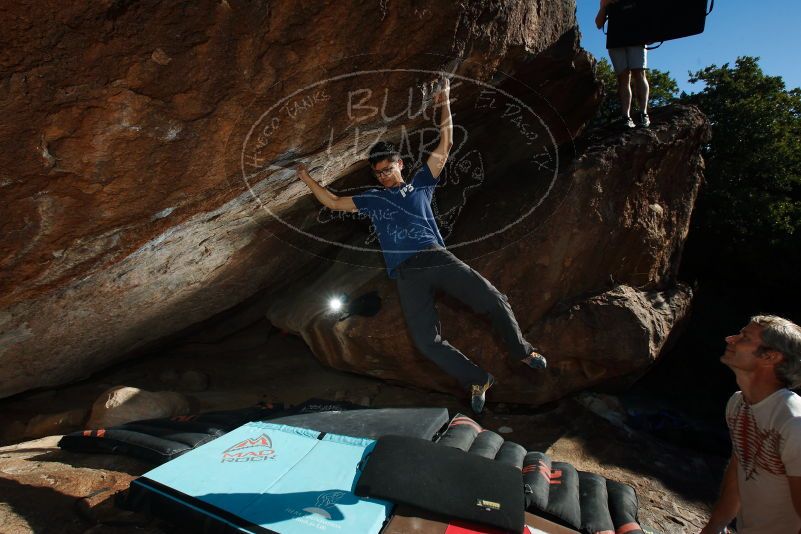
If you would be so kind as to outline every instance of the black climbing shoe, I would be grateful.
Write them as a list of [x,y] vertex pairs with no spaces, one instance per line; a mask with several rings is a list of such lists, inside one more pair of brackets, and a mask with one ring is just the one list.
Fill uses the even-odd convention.
[[546,358],[542,355],[535,351],[525,358],[520,360],[525,364],[534,369],[545,369],[547,366],[547,362]]
[[483,385],[471,385],[471,408],[476,414],[480,414],[483,410],[485,403],[487,390],[493,385],[495,381],[493,376],[489,375],[488,381]]

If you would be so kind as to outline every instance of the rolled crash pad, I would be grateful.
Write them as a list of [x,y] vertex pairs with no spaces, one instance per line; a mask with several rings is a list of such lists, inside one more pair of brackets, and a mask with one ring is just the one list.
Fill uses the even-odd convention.
[[510,465],[519,469],[523,468],[526,451],[523,447],[518,444],[505,440],[495,457],[495,460]]
[[103,429],[78,431],[65,435],[59,442],[59,447],[65,450],[86,453],[114,453],[127,455],[158,464],[166,462],[222,435],[250,421],[266,418],[281,412],[283,408],[269,406],[243,409],[138,421]]
[[461,414],[457,414],[449,423],[447,429],[440,437],[437,443],[464,451],[468,451],[473,442],[483,429],[479,424],[469,417],[465,416]]
[[593,533],[614,534],[614,527],[609,509],[606,479],[600,475],[579,471],[579,486],[581,513],[581,529],[586,532]]
[[529,506],[528,511],[545,517],[559,524],[578,530],[581,526],[581,510],[579,496],[579,479],[577,470],[570,463],[552,461],[551,467],[547,506],[544,510],[540,510],[533,506]]
[[522,530],[524,522],[524,504],[522,492],[522,476],[519,470],[509,465],[421,439],[401,436],[385,436],[378,440],[356,485],[355,493],[359,496],[376,498],[409,505],[449,517],[517,532]]
[[539,452],[529,452],[525,455],[522,469],[526,506],[526,510],[531,509],[543,511],[547,510],[551,481],[551,469],[552,463],[550,457],[543,453]]
[[127,495],[118,502],[125,508],[153,515],[194,532],[236,532],[293,534],[331,532],[378,533],[392,509],[391,503],[374,499],[361,499],[352,492],[360,464],[375,444],[374,440],[322,433],[312,430],[260,422],[251,422],[154,469],[132,482]]
[[629,534],[643,534],[643,528],[639,525],[638,514],[638,501],[635,489],[626,484],[607,479],[606,482],[609,509],[615,532]]
[[374,409],[365,408],[345,411],[327,411],[304,413],[282,416],[270,419],[274,423],[357,437],[376,439],[389,434],[411,436],[429,440],[448,423],[448,411],[444,408],[386,408]]
[[494,459],[499,451],[505,440],[498,434],[489,430],[485,430],[478,434],[468,450],[469,453],[484,457],[490,459]]

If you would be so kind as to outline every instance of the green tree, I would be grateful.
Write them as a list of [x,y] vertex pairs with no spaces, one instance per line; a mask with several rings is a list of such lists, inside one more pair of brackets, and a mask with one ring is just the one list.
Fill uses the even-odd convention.
[[[617,79],[612,66],[607,59],[602,59],[597,62],[596,71],[597,75],[604,85],[605,95],[599,111],[599,118],[603,123],[618,118],[621,114],[620,105],[617,90]],[[647,76],[650,88],[649,107],[666,105],[676,100],[678,96],[678,86],[676,81],[668,72],[655,69],[648,69]]]
[[786,289],[799,286],[797,272],[801,257],[801,89],[787,90],[781,77],[765,75],[755,57],[744,56],[737,59],[735,65],[709,66],[691,75],[690,83],[704,83],[703,90],[691,95],[682,94],[682,101],[698,106],[710,120],[712,132],[711,142],[703,148],[706,184],[695,210],[687,253],[691,270],[702,277],[717,276],[731,280],[732,276]]

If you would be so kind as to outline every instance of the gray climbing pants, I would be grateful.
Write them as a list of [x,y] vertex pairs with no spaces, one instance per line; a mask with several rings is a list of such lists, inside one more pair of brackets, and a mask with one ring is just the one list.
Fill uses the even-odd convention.
[[478,366],[441,336],[441,329],[434,299],[435,292],[440,290],[466,304],[475,312],[489,317],[495,332],[500,335],[514,359],[521,360],[535,350],[523,337],[506,296],[481,275],[444,248],[436,246],[420,252],[401,263],[396,269],[398,276],[396,280],[402,309],[412,338],[416,347],[446,373],[456,378],[466,390],[475,384],[484,384],[488,381],[490,374]]

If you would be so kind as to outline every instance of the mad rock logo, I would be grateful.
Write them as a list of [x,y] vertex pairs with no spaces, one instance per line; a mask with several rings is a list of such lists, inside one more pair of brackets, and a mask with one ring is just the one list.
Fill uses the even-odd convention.
[[272,447],[272,443],[270,439],[265,433],[256,438],[249,438],[234,445],[223,452],[221,463],[234,462],[238,463],[247,462],[253,462],[269,460],[275,458],[276,452]]

